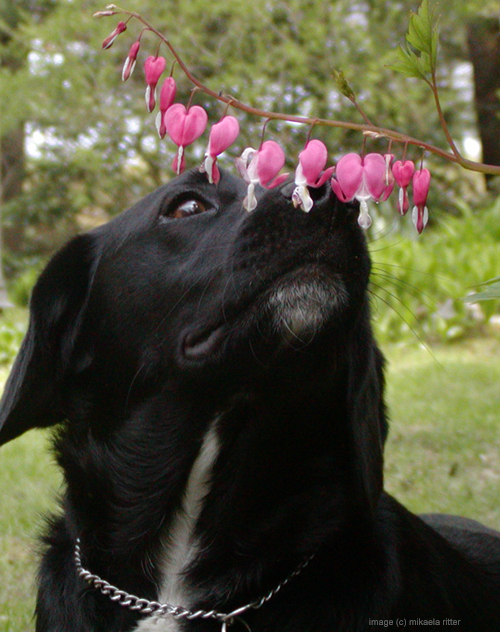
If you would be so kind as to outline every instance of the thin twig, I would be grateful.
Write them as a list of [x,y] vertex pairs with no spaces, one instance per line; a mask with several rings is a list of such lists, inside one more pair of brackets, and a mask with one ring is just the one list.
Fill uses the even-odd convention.
[[434,73],[432,81],[427,81],[433,93],[441,125],[450,148],[451,152],[394,130],[373,125],[355,99],[350,99],[364,119],[365,124],[359,124],[343,121],[299,116],[264,110],[250,106],[232,97],[210,89],[192,74],[175,48],[166,37],[139,14],[111,5],[113,9],[97,13],[96,16],[124,14],[136,19],[166,45],[188,80],[199,90],[208,96],[227,105],[251,115],[268,120],[281,120],[287,122],[308,125],[318,125],[358,131],[373,137],[382,137],[407,145],[411,144],[446,160],[459,165],[468,170],[493,175],[500,175],[500,166],[486,164],[465,159],[458,150],[453,140],[442,111]]

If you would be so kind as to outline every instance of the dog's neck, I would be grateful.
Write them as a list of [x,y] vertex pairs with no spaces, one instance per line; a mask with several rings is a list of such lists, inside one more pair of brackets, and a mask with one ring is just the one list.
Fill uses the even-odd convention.
[[[194,404],[184,389],[168,388],[130,411],[117,429],[110,459],[113,463],[106,488],[96,483],[93,453],[100,463],[104,446],[90,435],[65,437],[64,441],[90,441],[89,460],[66,467],[71,494],[79,494],[76,531],[101,543],[100,550],[114,550],[113,559],[91,557],[86,561],[90,568],[124,590],[184,607],[202,603],[210,608],[246,604],[276,586],[308,556],[337,533],[347,530],[360,514],[369,515],[350,456],[356,449],[349,416],[344,379],[336,379],[312,389],[302,388],[275,389],[269,383],[263,393],[255,391],[230,399],[221,411],[207,405],[202,397]],[[86,490],[71,488],[73,469],[84,469],[73,477],[88,484]],[[114,523],[107,523],[107,508],[113,507]],[[132,541],[129,532],[145,534],[141,541]],[[151,488],[156,490],[154,500],[150,495]]]
[[181,505],[173,517],[164,537],[162,556],[160,565],[161,581],[161,588],[158,599],[163,603],[180,604],[187,608],[191,606],[193,598],[185,588],[183,574],[189,565],[194,562],[199,551],[199,542],[195,532],[196,526],[206,498],[210,490],[212,472],[214,464],[220,451],[220,443],[216,427],[219,418],[215,419],[209,426],[204,438],[198,455],[191,469],[182,498]]

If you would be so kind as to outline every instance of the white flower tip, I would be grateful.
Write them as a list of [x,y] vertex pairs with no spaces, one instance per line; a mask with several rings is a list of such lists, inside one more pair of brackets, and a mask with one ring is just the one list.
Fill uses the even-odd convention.
[[136,64],[136,60],[131,61],[129,57],[127,57],[124,63],[124,65],[122,71],[122,81],[124,81],[128,80],[134,71]]
[[314,203],[312,199],[309,194],[307,187],[303,186],[297,186],[293,192],[292,197],[292,202],[295,208],[300,207],[303,211],[308,213],[312,208]]
[[372,220],[370,216],[371,215],[360,215],[358,218],[358,222],[359,226],[365,230],[369,229],[372,224]]
[[243,205],[243,206],[247,212],[251,212],[256,209],[257,204],[256,200],[252,200],[248,198],[248,196],[244,198]]
[[158,112],[155,118],[155,125],[159,135],[161,139],[162,138],[166,135],[162,133],[161,127],[162,121],[162,111]]
[[177,158],[177,167],[176,171],[177,175],[180,175],[182,166],[182,160],[184,152],[184,148],[182,145],[178,147]]
[[110,49],[113,44],[117,38],[118,36],[118,34],[113,35],[115,36],[110,37],[103,41],[102,48],[104,50]]
[[416,229],[419,234],[423,231],[426,226],[428,222],[429,217],[428,210],[427,206],[425,206],[421,215],[421,217],[419,213],[418,207],[414,206],[412,210],[412,219]]
[[206,155],[204,163],[202,165],[203,169],[207,174],[208,179],[210,184],[214,184],[213,175],[213,167],[215,160],[214,158],[209,155]]
[[255,187],[254,183],[249,183],[247,191],[247,195],[243,201],[243,207],[249,212],[254,210],[257,206],[257,200],[255,194]]
[[361,200],[360,213],[358,219],[358,223],[360,227],[366,230],[372,225],[372,221],[371,217],[369,213],[368,206],[366,200]]
[[399,189],[398,202],[398,210],[401,215],[404,215],[404,205],[405,197],[403,188],[402,187]]
[[149,84],[146,88],[145,97],[146,105],[149,112],[151,112],[154,110],[156,103],[156,88],[154,89],[153,90]]

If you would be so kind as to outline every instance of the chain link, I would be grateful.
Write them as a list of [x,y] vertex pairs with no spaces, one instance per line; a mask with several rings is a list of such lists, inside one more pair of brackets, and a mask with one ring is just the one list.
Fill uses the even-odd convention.
[[[121,590],[84,568],[81,559],[81,540],[77,538],[74,551],[74,556],[77,572],[80,577],[114,602],[133,611],[157,617],[171,616],[179,620],[213,619],[222,623],[222,632],[226,632],[228,627],[243,614],[251,609],[259,609],[273,597],[294,578],[304,570],[314,557],[314,553],[304,560],[288,577],[265,596],[255,601],[238,608],[229,613],[222,613],[215,610],[203,610],[191,611],[186,608],[147,600]],[[240,619],[243,624],[249,629],[246,623]]]

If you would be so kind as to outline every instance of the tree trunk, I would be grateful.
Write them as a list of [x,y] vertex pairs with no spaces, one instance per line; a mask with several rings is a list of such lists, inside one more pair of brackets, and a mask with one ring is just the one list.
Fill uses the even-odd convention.
[[[0,140],[0,153],[1,159],[0,164],[1,168],[0,172],[0,176],[2,184],[2,190],[0,196],[0,206],[12,200],[21,194],[24,177],[25,167],[25,134],[24,125],[20,124],[18,127],[7,132]],[[13,230],[5,229],[4,234],[4,241],[9,250],[16,252],[19,248],[22,237],[19,230]]]
[[[483,154],[483,162],[494,165],[500,165],[500,100],[498,94],[500,90],[500,21],[496,18],[479,17],[469,23],[467,36],[470,59],[473,65],[474,72],[475,100],[477,119]],[[487,187],[491,188],[493,176],[486,175]]]

